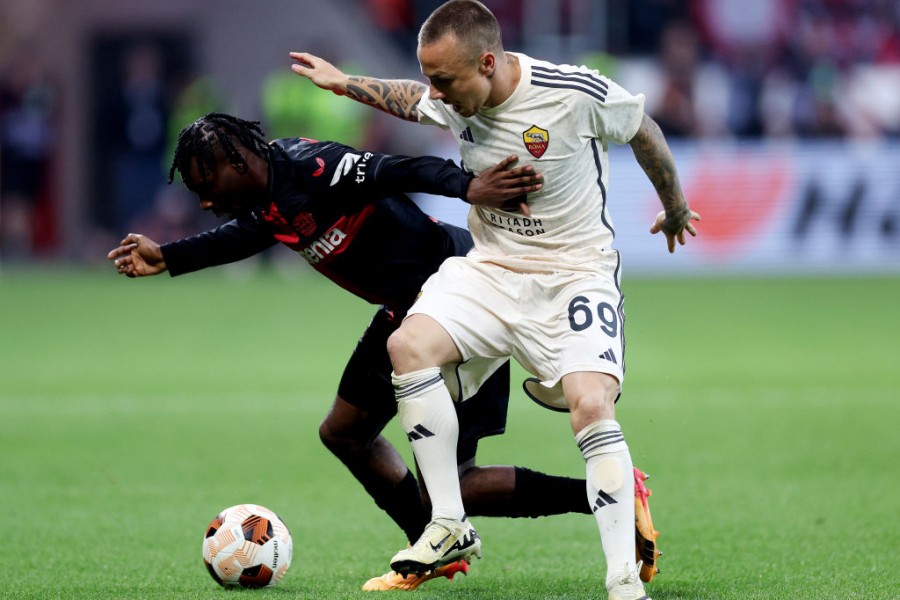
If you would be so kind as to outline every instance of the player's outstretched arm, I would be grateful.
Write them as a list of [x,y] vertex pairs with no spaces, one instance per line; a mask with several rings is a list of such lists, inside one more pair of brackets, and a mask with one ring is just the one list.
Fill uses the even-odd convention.
[[318,87],[363,103],[405,120],[416,122],[418,118],[417,105],[422,96],[428,91],[428,87],[423,83],[411,80],[388,80],[362,76],[348,75],[324,59],[305,52],[291,52],[290,57],[297,62],[291,66],[294,72],[309,79]]
[[[536,192],[543,188],[543,175],[535,172],[531,165],[513,168],[519,157],[515,155],[510,155],[499,163],[485,170],[481,174],[470,181],[467,193],[466,201],[470,203],[508,210],[515,210],[516,208],[526,216],[531,216],[526,197],[528,193]],[[514,200],[514,207],[509,207],[510,200]]]
[[132,278],[159,274],[167,269],[159,244],[144,235],[130,233],[121,241],[119,246],[108,253],[107,258],[113,260],[118,272]]
[[666,237],[669,253],[675,252],[676,242],[680,245],[685,245],[685,231],[696,237],[696,230],[691,221],[700,221],[700,215],[690,209],[683,193],[675,164],[674,158],[661,130],[656,122],[645,113],[638,131],[629,143],[638,162],[654,186],[664,209],[657,217],[650,230],[653,235],[662,231]]

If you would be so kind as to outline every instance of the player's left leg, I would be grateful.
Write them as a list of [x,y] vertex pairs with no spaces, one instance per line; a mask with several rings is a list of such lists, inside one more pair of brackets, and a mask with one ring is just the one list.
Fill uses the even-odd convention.
[[619,423],[615,419],[615,402],[620,390],[619,381],[609,374],[596,372],[575,372],[562,377],[563,391],[571,412],[571,421],[576,441],[586,462],[587,490],[600,534],[607,566],[606,586],[610,600],[647,600],[636,563],[635,531],[634,476],[632,459]]

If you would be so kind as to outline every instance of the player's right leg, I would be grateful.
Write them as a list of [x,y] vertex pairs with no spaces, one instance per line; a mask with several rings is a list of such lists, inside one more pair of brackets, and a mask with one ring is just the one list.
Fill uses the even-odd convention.
[[471,261],[464,257],[451,257],[444,261],[438,271],[429,278],[403,324],[388,340],[388,350],[394,370],[393,380],[399,415],[409,438],[432,504],[432,520],[422,537],[410,550],[398,552],[391,564],[409,571],[481,555],[481,543],[464,512],[457,469],[456,445],[459,434],[459,424],[450,393],[444,382],[440,366],[480,357],[488,360],[511,356],[512,352],[510,329],[497,315],[514,318],[519,306],[511,290],[521,286],[521,278],[505,270]]
[[320,437],[328,449],[342,461],[378,505],[397,523],[411,542],[419,538],[430,517],[422,504],[417,481],[397,451],[380,433],[396,412],[393,387],[390,380],[391,366],[386,347],[388,337],[399,325],[391,312],[383,308],[377,312],[358,343],[346,366],[339,385],[337,398],[320,427]]
[[[327,417],[320,427],[320,436],[327,447],[342,461],[375,501],[404,531],[411,543],[418,539],[427,526],[430,516],[422,501],[416,479],[406,466],[396,449],[382,436],[377,433],[383,429],[383,419],[376,419],[338,397]],[[404,576],[394,571],[369,580],[361,587],[365,591],[413,590],[426,581],[440,576],[450,579],[458,572],[466,573],[468,566],[465,562],[449,564],[419,576],[415,575]]]
[[388,350],[394,370],[392,378],[398,407],[398,415],[410,441],[432,504],[431,521],[420,538],[410,547],[400,551],[391,560],[392,569],[402,574],[412,573],[421,574],[451,563],[481,555],[481,541],[465,515],[457,471],[456,451],[459,429],[455,407],[441,375],[440,365],[450,362],[459,362],[460,357],[452,338],[434,319],[426,315],[414,314],[406,318],[402,326],[388,339]]

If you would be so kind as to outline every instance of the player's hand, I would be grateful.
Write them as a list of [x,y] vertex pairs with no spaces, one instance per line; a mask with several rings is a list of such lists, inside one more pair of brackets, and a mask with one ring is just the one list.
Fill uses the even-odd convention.
[[151,239],[140,234],[129,233],[121,242],[119,246],[108,253],[107,258],[113,261],[119,273],[133,278],[137,277],[154,275],[164,272],[167,268],[159,245]]
[[672,214],[669,214],[663,211],[658,214],[650,229],[650,234],[655,234],[662,231],[666,237],[668,249],[670,253],[674,253],[676,246],[676,242],[683,246],[685,243],[685,237],[684,232],[687,231],[691,236],[696,237],[697,233],[692,221],[701,221],[700,215],[685,206],[682,210]]
[[339,95],[345,95],[347,90],[348,76],[339,69],[324,59],[305,52],[290,52],[290,57],[297,62],[290,67],[294,72],[309,79],[317,86]]
[[520,211],[523,215],[531,217],[531,213],[527,203],[526,194],[541,190],[543,186],[543,175],[535,172],[531,165],[513,168],[512,166],[519,158],[515,155],[510,155],[499,163],[487,169],[471,181],[469,185],[466,200],[471,204],[476,204],[511,211]]

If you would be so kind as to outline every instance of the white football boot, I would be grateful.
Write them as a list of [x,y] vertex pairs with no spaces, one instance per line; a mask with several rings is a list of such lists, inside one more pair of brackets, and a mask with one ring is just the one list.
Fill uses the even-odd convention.
[[462,560],[469,563],[473,555],[481,559],[481,540],[469,521],[465,516],[462,522],[454,519],[438,518],[430,522],[418,540],[411,547],[401,550],[391,559],[391,568],[402,575],[413,574],[420,575],[445,565]]

